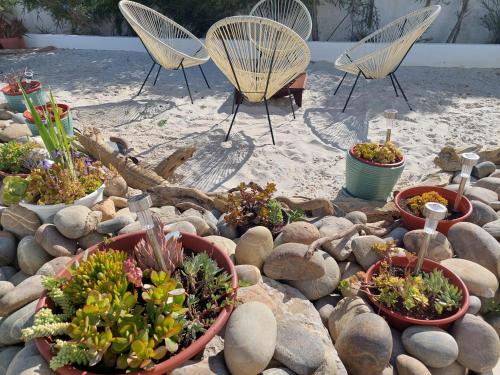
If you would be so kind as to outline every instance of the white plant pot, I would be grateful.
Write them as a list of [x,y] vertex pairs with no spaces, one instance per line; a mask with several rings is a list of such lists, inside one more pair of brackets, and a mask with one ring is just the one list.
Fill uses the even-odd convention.
[[[50,217],[54,215],[59,211],[64,208],[70,206],[63,203],[59,204],[47,205],[39,205],[20,202],[19,205],[28,209],[36,213],[39,217],[42,222],[46,222]],[[90,208],[97,203],[103,200],[103,194],[105,187],[104,183],[102,186],[95,191],[75,201],[72,205],[82,205]]]

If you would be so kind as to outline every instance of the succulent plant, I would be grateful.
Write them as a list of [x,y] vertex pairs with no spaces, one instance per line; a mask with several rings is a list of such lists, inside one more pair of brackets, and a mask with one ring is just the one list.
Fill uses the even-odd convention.
[[14,141],[13,141],[0,145],[0,170],[4,172],[13,174],[18,173],[25,173],[30,171],[25,168],[25,164],[30,155],[31,151],[38,146],[33,142],[21,143]]
[[24,197],[29,184],[27,180],[21,177],[17,176],[8,176],[3,179],[3,188],[2,199],[7,205],[11,205],[16,204],[23,200]]
[[421,195],[414,196],[406,200],[406,205],[410,212],[419,217],[424,217],[424,212],[425,204],[429,202],[433,202],[442,204],[446,207],[448,205],[448,201],[438,193],[435,191],[430,191],[424,193]]
[[371,143],[364,143],[358,144],[354,147],[353,152],[354,156],[361,158],[365,160],[374,162],[382,164],[392,164],[397,162],[401,160],[403,156],[402,152],[391,142],[387,142],[383,144]]

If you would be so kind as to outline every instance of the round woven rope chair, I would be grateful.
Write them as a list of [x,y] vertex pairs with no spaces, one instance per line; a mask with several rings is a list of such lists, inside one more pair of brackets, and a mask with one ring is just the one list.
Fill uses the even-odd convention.
[[345,73],[334,93],[336,94],[348,73],[356,75],[356,79],[342,112],[344,112],[360,75],[367,79],[381,79],[390,77],[396,96],[399,96],[396,88],[395,81],[410,109],[412,109],[395,73],[413,45],[418,39],[429,27],[440,13],[442,6],[434,5],[417,10],[397,19],[364,38],[339,56],[335,63],[336,68]]
[[155,80],[153,85],[156,85],[161,68],[169,70],[175,70],[182,69],[191,102],[193,102],[186,74],[184,69],[189,67],[198,66],[208,87],[210,87],[201,66],[209,60],[208,54],[204,44],[186,29],[162,14],[150,8],[138,3],[126,0],[123,0],[118,3],[120,11],[141,40],[152,60],[153,64],[137,95],[139,95],[155,66],[159,65]]
[[[249,102],[264,102],[272,138],[274,144],[274,138],[267,100],[284,87],[288,89],[293,115],[293,105],[289,85],[292,81],[306,69],[310,60],[310,51],[304,40],[295,32],[282,24],[265,18],[250,16],[236,16],[223,19],[214,24],[207,32],[206,43],[209,54],[214,62],[242,96]],[[240,106],[239,100],[225,141],[227,141]]]
[[310,37],[312,29],[312,19],[309,11],[305,5],[299,0],[261,0],[254,6],[250,12],[250,15],[270,19],[276,21],[289,27],[302,37],[302,39],[306,40]]

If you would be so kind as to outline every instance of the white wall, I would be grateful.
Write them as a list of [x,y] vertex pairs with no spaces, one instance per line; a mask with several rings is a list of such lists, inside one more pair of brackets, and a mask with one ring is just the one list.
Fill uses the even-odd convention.
[[[408,66],[420,66],[482,68],[500,68],[500,45],[486,44],[452,44],[430,43],[416,43],[402,64]],[[38,34],[28,34],[26,40],[28,47],[39,47],[54,46],[58,48],[113,50],[145,52],[144,48],[138,38],[132,37],[114,37],[92,36],[64,35]],[[339,55],[353,44],[349,42],[308,42],[311,52],[313,61],[325,61],[334,62]]]

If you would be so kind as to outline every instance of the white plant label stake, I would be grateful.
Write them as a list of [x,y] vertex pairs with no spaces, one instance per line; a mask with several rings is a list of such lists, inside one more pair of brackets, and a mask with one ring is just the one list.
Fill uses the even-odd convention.
[[396,119],[398,112],[396,109],[388,109],[384,111],[384,116],[386,120],[386,124],[387,128],[386,133],[386,137],[385,141],[386,143],[391,141],[391,137],[392,129],[395,127],[396,123]]
[[457,194],[454,204],[454,211],[458,211],[458,208],[463,196],[463,195],[467,181],[470,177],[473,168],[477,163],[479,159],[478,155],[474,153],[462,153],[461,156],[462,169],[461,170],[460,177],[461,177]]

